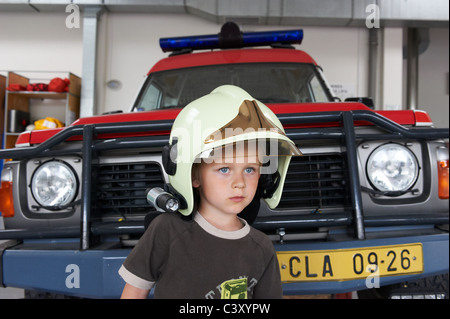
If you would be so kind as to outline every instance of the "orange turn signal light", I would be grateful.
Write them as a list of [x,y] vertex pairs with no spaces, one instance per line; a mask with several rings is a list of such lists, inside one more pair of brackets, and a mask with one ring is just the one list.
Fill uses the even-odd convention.
[[14,215],[13,195],[12,182],[8,181],[2,181],[1,183],[0,194],[0,208],[1,216],[4,217],[13,217]]
[[449,199],[449,159],[445,160],[438,161],[438,190],[438,194],[440,199]]

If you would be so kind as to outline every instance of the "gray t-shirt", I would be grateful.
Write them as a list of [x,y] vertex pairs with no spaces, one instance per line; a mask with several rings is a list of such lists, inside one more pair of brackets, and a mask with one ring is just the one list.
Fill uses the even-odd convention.
[[127,283],[141,289],[150,289],[156,284],[153,297],[158,298],[226,299],[233,298],[282,298],[282,290],[278,262],[274,248],[269,238],[263,233],[251,227],[242,219],[243,227],[236,231],[224,231],[215,227],[205,220],[200,214],[196,213],[192,221],[183,220],[178,214],[162,214],[153,220],[149,227],[127,258],[118,272]]

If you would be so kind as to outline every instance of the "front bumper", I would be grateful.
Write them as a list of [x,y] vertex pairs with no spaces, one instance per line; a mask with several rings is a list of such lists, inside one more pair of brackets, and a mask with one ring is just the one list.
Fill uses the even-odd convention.
[[87,250],[83,251],[79,250],[79,240],[63,240],[55,242],[45,241],[36,241],[20,243],[3,251],[1,261],[0,272],[1,284],[6,287],[13,287],[87,298],[119,298],[125,283],[118,274],[118,270],[131,250],[127,249]]
[[[2,285],[10,287],[15,287],[89,298],[116,298],[120,296],[125,283],[118,274],[118,270],[132,249],[78,250],[79,242],[68,239],[55,242],[44,240],[21,243],[3,250],[1,257]],[[449,272],[449,237],[448,232],[434,235],[401,237],[338,242],[296,243],[274,244],[277,251],[329,250],[394,245],[399,245],[413,243],[422,243],[423,249],[424,270],[422,274],[380,277],[381,286],[427,277]],[[284,295],[317,294],[332,294],[367,289],[365,279],[344,281],[300,282],[283,284]]]

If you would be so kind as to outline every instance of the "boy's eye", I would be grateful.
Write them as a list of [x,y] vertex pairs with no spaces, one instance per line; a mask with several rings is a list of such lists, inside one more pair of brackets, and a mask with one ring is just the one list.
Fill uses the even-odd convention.
[[255,169],[251,167],[245,169],[245,173],[251,174],[252,173],[256,170]]
[[227,167],[223,167],[218,170],[222,173],[228,173],[229,172],[229,168]]

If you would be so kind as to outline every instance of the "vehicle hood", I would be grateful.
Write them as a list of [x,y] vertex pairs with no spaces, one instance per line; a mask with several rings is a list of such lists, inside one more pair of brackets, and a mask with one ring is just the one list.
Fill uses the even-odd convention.
[[[354,102],[329,102],[327,103],[317,103],[267,104],[270,109],[276,114],[320,112],[342,111],[363,110],[373,111],[401,125],[420,126],[432,126],[431,120],[427,113],[423,111],[411,110],[380,110],[374,111],[360,103]],[[123,113],[96,116],[81,118],[72,123],[71,126],[108,123],[125,123],[149,121],[170,121],[175,119],[181,109],[169,109],[165,110],[156,110],[143,112]],[[24,132],[17,138],[16,146],[27,146],[39,144],[50,138],[65,128],[57,128],[59,129],[36,130]],[[171,132],[159,132],[159,134],[168,134]],[[81,140],[81,138],[72,138],[75,140]],[[294,124],[289,127],[297,127]],[[319,124],[316,126],[325,126]]]

